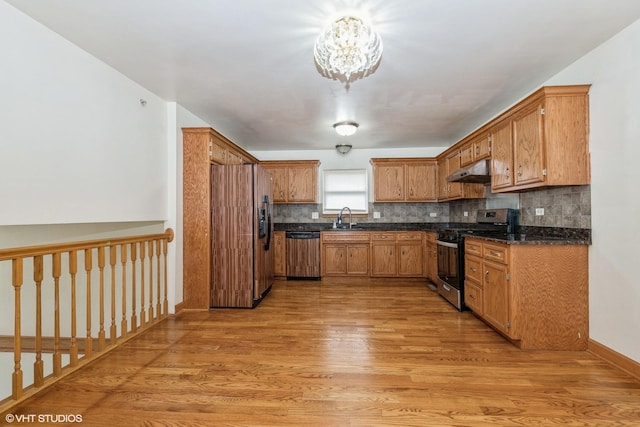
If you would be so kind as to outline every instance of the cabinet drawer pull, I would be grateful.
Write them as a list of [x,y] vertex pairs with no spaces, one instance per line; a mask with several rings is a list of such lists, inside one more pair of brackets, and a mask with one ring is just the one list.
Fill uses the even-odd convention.
[[490,254],[497,257],[501,257],[501,253],[494,251],[490,251]]
[[470,299],[476,299],[476,296],[473,294],[469,294]]
[[477,270],[476,268],[471,267],[470,270],[475,273]]

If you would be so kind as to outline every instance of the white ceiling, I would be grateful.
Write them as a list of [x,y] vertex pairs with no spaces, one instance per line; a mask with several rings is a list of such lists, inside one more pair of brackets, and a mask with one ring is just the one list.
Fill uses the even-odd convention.
[[[640,0],[200,0],[6,0],[13,5],[166,100],[177,102],[247,150],[329,149],[346,139],[335,134],[331,124],[345,119],[360,122],[360,130],[347,141],[357,148],[446,146],[453,143],[542,84],[547,79],[639,18]],[[314,66],[313,53],[314,40],[326,24],[350,11],[373,25],[383,38],[384,54],[375,74],[352,83],[348,92],[342,83],[322,77]]]

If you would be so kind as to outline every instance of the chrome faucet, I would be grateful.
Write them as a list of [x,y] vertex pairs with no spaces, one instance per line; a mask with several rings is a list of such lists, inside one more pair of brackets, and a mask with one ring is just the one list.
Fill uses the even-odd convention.
[[340,210],[339,218],[342,218],[342,215],[345,209],[348,211],[349,215],[349,229],[353,228],[352,227],[352,213],[349,207],[343,207],[341,211]]

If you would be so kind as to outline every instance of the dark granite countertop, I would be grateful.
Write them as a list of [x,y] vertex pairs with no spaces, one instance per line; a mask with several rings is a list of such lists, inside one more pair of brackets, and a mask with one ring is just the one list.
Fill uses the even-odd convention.
[[495,236],[485,236],[474,234],[472,236],[486,240],[517,245],[591,245],[591,229],[580,229],[556,227],[537,227],[523,226],[518,228],[518,233],[509,236],[507,235],[497,237]]
[[[501,243],[524,245],[522,244],[537,245],[591,245],[591,230],[571,228],[520,226],[517,233],[512,236],[483,236],[480,230],[471,236]],[[457,228],[462,229],[473,229],[477,225],[472,223],[354,223],[350,231],[437,231],[441,229]],[[343,229],[332,229],[332,223],[275,223],[274,228],[278,231],[343,231],[348,230],[348,225]]]
[[[447,228],[448,223],[354,223],[350,231],[437,231],[438,229]],[[342,231],[350,229],[347,223],[345,228],[332,229],[332,223],[275,223],[274,227],[276,231]]]

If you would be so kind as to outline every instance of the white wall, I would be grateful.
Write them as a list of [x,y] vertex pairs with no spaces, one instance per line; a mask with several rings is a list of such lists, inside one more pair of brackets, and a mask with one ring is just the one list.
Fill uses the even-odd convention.
[[[167,215],[167,195],[166,104],[163,100],[4,2],[0,2],[0,162],[0,225],[80,223],[165,220]],[[139,99],[147,100],[143,107]]]
[[590,312],[590,338],[640,363],[640,270],[637,266],[640,255],[640,248],[635,238],[640,224],[640,169],[637,165],[640,155],[640,38],[640,20],[629,27],[546,82],[545,85],[591,83],[590,98],[590,137],[592,172],[591,199],[593,244],[590,248],[589,259],[590,290],[589,294]]

